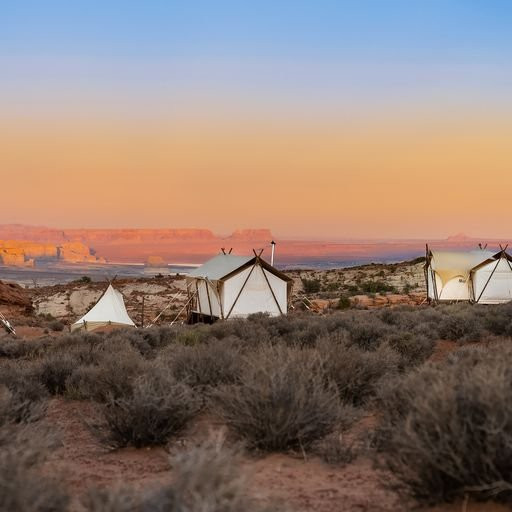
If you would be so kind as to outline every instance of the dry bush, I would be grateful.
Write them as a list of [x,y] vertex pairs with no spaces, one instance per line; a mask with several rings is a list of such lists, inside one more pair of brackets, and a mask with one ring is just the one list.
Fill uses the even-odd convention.
[[45,433],[37,430],[22,428],[2,427],[0,431],[0,510],[8,512],[63,512],[68,510],[68,497],[60,489],[56,481],[41,475],[40,468],[41,464],[47,456],[49,443]]
[[39,420],[44,414],[46,409],[48,393],[46,389],[34,376],[30,366],[26,367],[22,367],[18,365],[3,365],[0,369],[0,401],[0,424],[11,422],[29,422]]
[[483,323],[485,328],[494,335],[512,337],[512,303],[505,304],[486,308],[483,317]]
[[340,405],[335,384],[327,383],[319,360],[312,352],[281,347],[268,347],[249,355],[239,384],[220,387],[214,393],[215,410],[233,430],[253,448],[271,451],[305,448],[314,441],[326,435],[342,421],[348,421],[348,411]]
[[432,341],[439,338],[438,327],[443,316],[441,307],[433,308],[429,306],[422,307],[402,306],[395,308],[384,308],[377,313],[381,320],[392,327],[395,334],[407,332],[415,336],[420,336]]
[[134,491],[126,489],[120,489],[90,488],[81,498],[81,503],[86,511],[91,512],[141,512],[140,498],[138,498]]
[[451,308],[446,310],[445,314],[440,323],[438,329],[441,338],[446,340],[463,341],[480,341],[485,333],[481,319],[476,315],[476,307],[472,310],[464,309],[453,309]]
[[412,367],[418,366],[423,363],[432,355],[434,348],[434,341],[422,335],[418,335],[410,332],[401,331],[388,336],[386,340],[390,347],[394,349],[399,354],[402,359],[401,367],[402,371]]
[[65,383],[67,395],[78,399],[90,399],[104,403],[109,397],[114,399],[125,396],[131,392],[134,380],[138,375],[142,374],[146,367],[145,363],[139,353],[129,345],[114,344],[98,354],[94,365],[80,366],[74,370]]
[[379,346],[376,350],[371,352],[343,343],[333,343],[329,340],[322,340],[318,345],[318,351],[322,360],[322,364],[327,378],[336,385],[340,397],[343,402],[356,406],[364,405],[375,396],[383,378],[388,378],[398,373],[400,361],[400,356],[386,345]]
[[358,454],[357,449],[354,442],[349,442],[343,438],[342,434],[336,432],[313,444],[313,450],[314,454],[320,457],[323,461],[332,466],[343,467],[356,459]]
[[239,451],[225,447],[222,439],[211,439],[191,449],[180,453],[171,459],[174,477],[173,482],[152,493],[145,498],[142,509],[154,512],[235,512],[245,511],[250,512],[260,512],[273,510],[268,506],[264,508],[256,503],[247,496],[248,479],[244,473],[240,470],[241,458]]
[[353,344],[365,350],[376,350],[385,337],[390,334],[391,328],[379,319],[376,315],[365,312],[356,314],[347,315],[346,324],[345,326],[349,333]]
[[146,357],[152,357],[156,351],[176,342],[180,331],[179,326],[175,327],[155,327],[143,329],[121,329],[115,330],[105,336],[105,344],[122,345],[130,345],[141,354]]
[[242,363],[239,345],[228,338],[221,340],[213,339],[206,343],[192,346],[172,346],[164,358],[174,376],[179,380],[195,388],[206,390],[222,384],[231,384],[239,379],[242,368]]
[[382,422],[377,438],[387,468],[393,472],[401,491],[421,502],[430,504],[448,501],[469,494],[479,499],[492,499],[512,501],[512,404],[510,397],[512,386],[512,350],[503,343],[489,350],[477,349],[459,351],[441,366],[428,365],[384,387],[381,394]]
[[238,319],[234,319],[227,322],[217,322],[207,328],[207,334],[217,339],[234,338],[238,338],[246,345],[251,347],[266,343],[270,340],[270,336],[269,331],[271,330],[270,323],[271,321],[267,314],[260,314],[256,315],[251,315],[247,320]]
[[62,322],[58,320],[53,320],[48,324],[48,328],[55,332],[61,332],[64,330],[65,326],[66,325]]
[[191,388],[184,384],[177,382],[168,370],[156,366],[135,379],[132,389],[126,395],[116,398],[109,398],[103,409],[105,425],[107,432],[102,437],[113,446],[118,447],[133,445],[137,447],[164,444],[172,436],[180,432],[193,416],[197,413],[199,406],[199,401]]
[[11,359],[32,358],[36,357],[44,351],[49,346],[50,342],[49,340],[28,340],[15,338],[8,336],[0,339],[0,357]]
[[66,381],[80,364],[78,360],[71,354],[63,351],[59,351],[50,354],[41,361],[38,366],[36,372],[41,383],[45,386],[49,393],[53,395],[62,394],[66,391]]

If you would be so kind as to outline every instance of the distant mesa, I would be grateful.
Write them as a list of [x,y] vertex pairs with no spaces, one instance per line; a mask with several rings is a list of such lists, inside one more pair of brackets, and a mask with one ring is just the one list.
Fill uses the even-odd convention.
[[458,233],[454,235],[452,235],[447,237],[446,241],[459,242],[468,241],[472,240],[472,237],[469,236],[464,233]]
[[264,229],[238,229],[234,231],[230,237],[231,239],[238,240],[263,241],[270,241],[274,238],[272,234],[270,229],[262,228]]
[[70,263],[104,263],[106,259],[95,256],[92,250],[86,245],[80,242],[66,242],[58,244],[23,240],[0,240],[0,264],[11,266],[24,267],[33,267],[37,261],[60,261]]
[[149,256],[146,260],[145,264],[147,267],[156,268],[160,268],[167,267],[167,264],[164,259],[160,256]]

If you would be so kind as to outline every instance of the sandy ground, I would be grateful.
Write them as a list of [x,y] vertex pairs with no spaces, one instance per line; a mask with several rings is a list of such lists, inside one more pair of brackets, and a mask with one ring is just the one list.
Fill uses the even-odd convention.
[[[223,427],[210,418],[199,418],[186,434],[165,448],[138,449],[130,448],[109,450],[100,444],[87,425],[97,419],[97,406],[88,402],[53,399],[50,404],[47,416],[48,423],[56,430],[62,445],[55,450],[45,467],[48,472],[58,476],[76,498],[88,488],[97,486],[112,487],[129,487],[137,489],[150,489],[172,478],[172,472],[169,461],[169,453],[175,449],[207,437],[211,431]],[[259,457],[246,456],[243,470],[248,472],[251,482],[248,492],[261,502],[276,501],[284,504],[291,510],[330,512],[375,510],[380,511],[401,510],[396,497],[376,483],[378,479],[370,461],[362,458],[343,468],[332,467],[315,458],[305,460],[300,457],[282,454],[273,454]],[[77,499],[73,510],[81,510]]]
[[[282,504],[284,510],[308,512],[350,512],[354,511],[401,512],[412,510],[423,512],[503,512],[512,509],[501,505],[459,502],[431,508],[419,508],[405,502],[383,484],[390,478],[375,469],[371,460],[364,453],[344,467],[330,466],[315,456],[302,456],[282,454],[256,455],[247,454],[243,460],[243,471],[248,475],[250,483],[247,492],[259,502]],[[90,402],[55,398],[50,401],[46,421],[60,441],[59,447],[54,451],[45,466],[47,472],[58,477],[73,496],[73,512],[83,512],[78,497],[90,487],[120,488],[125,487],[145,491],[155,488],[172,479],[170,457],[173,452],[193,445],[208,438],[213,432],[226,431],[225,426],[213,417],[205,414],[196,419],[181,436],[165,447],[136,449],[130,448],[111,450],[101,444],[88,426],[99,420],[99,405]],[[457,347],[455,342],[438,342],[432,361],[441,361]],[[375,415],[368,414],[359,421],[348,435],[355,436],[364,430],[373,428],[377,420]]]

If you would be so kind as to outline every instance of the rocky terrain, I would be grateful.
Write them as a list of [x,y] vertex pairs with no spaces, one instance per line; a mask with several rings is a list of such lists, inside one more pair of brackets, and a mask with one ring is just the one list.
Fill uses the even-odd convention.
[[[422,260],[393,264],[375,264],[332,270],[295,270],[285,271],[293,278],[293,289],[290,312],[305,310],[322,313],[332,310],[350,308],[368,309],[400,305],[416,305],[424,303],[426,298]],[[93,282],[85,276],[70,283],[50,286],[41,286],[24,289],[13,284],[4,283],[0,289],[0,307],[13,313],[18,318],[18,323],[35,323],[27,318],[27,306],[33,304],[33,315],[35,319],[57,320],[69,325],[86,313],[96,302],[106,287],[107,282]],[[159,275],[155,277],[132,279],[116,279],[114,285],[124,296],[128,313],[137,325],[142,325],[143,303],[144,299],[144,325],[148,325],[163,311],[157,322],[161,325],[177,320],[182,321],[184,313],[183,307],[187,300],[186,283],[184,275]],[[15,290],[17,296],[4,294],[7,300],[1,301],[2,290]],[[18,296],[23,297],[21,304]]]

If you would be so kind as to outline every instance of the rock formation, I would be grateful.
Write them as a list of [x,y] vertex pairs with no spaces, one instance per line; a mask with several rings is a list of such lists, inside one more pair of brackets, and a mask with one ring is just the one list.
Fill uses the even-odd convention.
[[17,284],[11,283],[5,283],[0,280],[0,304],[10,306],[20,306],[28,309],[32,308],[32,302],[28,296],[23,288]]
[[60,261],[72,263],[91,262],[103,262],[106,261],[93,255],[89,247],[80,242],[65,242],[58,245],[50,243],[40,243],[32,241],[20,240],[0,240],[0,264],[12,266],[25,267],[29,267],[34,266],[34,262],[38,260],[47,261]]

